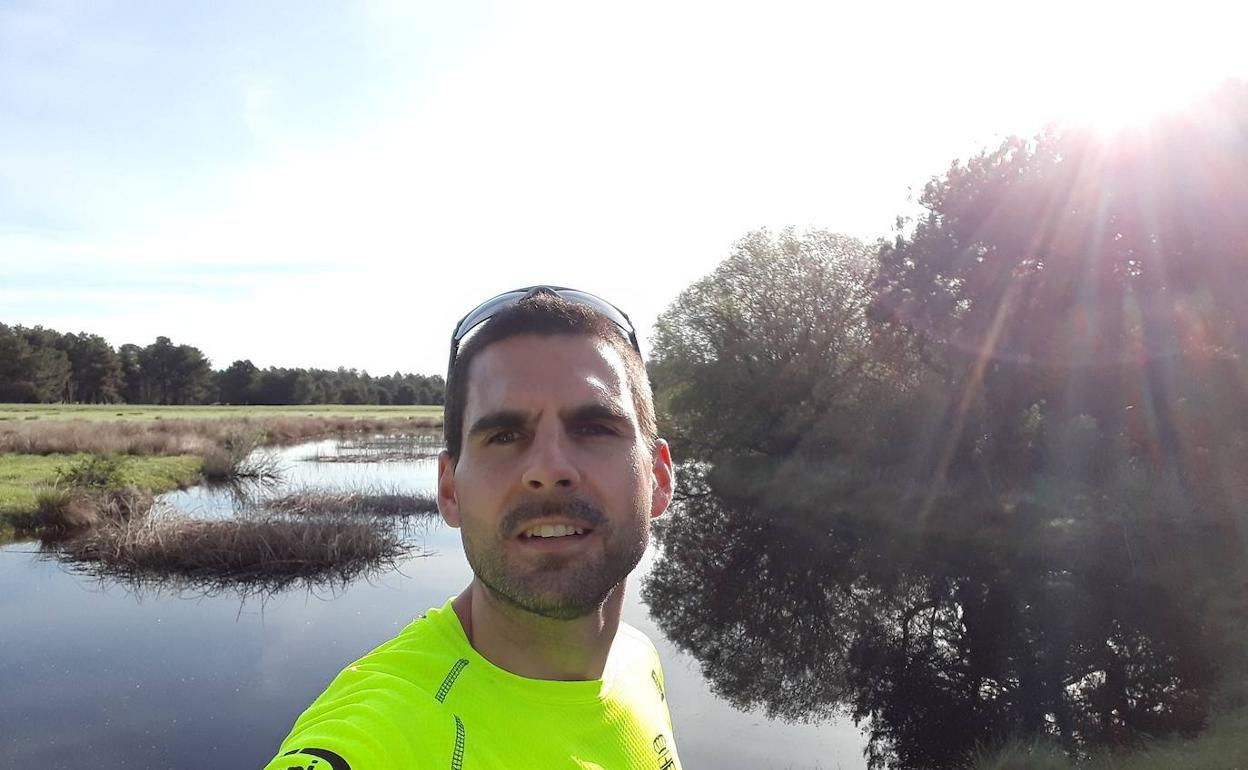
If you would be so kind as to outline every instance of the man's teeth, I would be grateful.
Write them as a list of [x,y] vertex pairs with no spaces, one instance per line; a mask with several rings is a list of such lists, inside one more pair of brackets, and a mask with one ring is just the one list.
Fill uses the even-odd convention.
[[524,535],[527,537],[560,537],[570,535],[580,535],[584,534],[584,530],[580,528],[576,528],[564,525],[541,525],[525,531]]

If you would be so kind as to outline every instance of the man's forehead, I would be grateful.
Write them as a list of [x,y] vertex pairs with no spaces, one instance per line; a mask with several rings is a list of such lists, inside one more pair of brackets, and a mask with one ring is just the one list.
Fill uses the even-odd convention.
[[545,400],[588,402],[605,400],[616,402],[632,413],[631,394],[626,367],[620,353],[608,343],[586,335],[519,335],[491,344],[473,357],[467,372],[466,416],[479,409],[491,409],[503,406],[523,408],[526,402],[539,402]]

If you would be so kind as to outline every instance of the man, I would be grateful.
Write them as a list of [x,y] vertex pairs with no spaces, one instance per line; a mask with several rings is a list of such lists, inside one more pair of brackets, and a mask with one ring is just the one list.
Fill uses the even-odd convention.
[[268,770],[379,770],[391,768],[528,769],[582,768],[680,770],[655,648],[641,633],[620,622],[626,580],[647,547],[650,520],[664,513],[673,495],[673,468],[667,444],[656,436],[650,388],[632,325],[622,311],[591,294],[553,287],[532,287],[494,297],[463,318],[453,333],[445,412],[446,448],[439,457],[438,504],[445,522],[459,529],[474,579],[462,593],[410,624],[400,635],[347,668],[299,719]]

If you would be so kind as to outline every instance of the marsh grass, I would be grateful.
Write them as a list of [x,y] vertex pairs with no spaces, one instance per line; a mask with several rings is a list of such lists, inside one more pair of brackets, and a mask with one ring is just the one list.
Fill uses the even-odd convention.
[[82,491],[63,486],[43,486],[34,490],[36,507],[33,516],[23,523],[27,529],[45,528],[54,531],[72,531],[95,525],[100,519],[89,499]]
[[223,417],[207,419],[161,419],[162,414],[146,420],[96,420],[74,419],[42,420],[32,423],[10,421],[0,424],[0,515],[9,527],[31,521],[38,507],[33,488],[53,482],[52,470],[62,458],[75,461],[85,454],[124,459],[128,484],[156,492],[182,488],[200,478],[213,482],[274,481],[280,476],[280,466],[275,456],[253,451],[258,446],[285,445],[328,436],[375,436],[379,434],[426,436],[441,423],[441,414],[364,417],[329,414],[303,415],[278,415],[258,417]]
[[65,536],[104,524],[126,522],[144,517],[152,509],[155,499],[151,492],[135,487],[125,487],[109,489],[59,486],[50,486],[36,490],[36,510],[28,523],[54,537]]
[[130,482],[126,467],[126,459],[109,455],[85,455],[71,459],[55,468],[53,482],[33,487],[34,507],[33,514],[19,521],[22,529],[41,529],[53,536],[61,536],[111,521],[121,521],[145,515],[154,503],[154,496],[150,491]]
[[144,404],[0,404],[0,421],[28,419],[50,421],[56,420],[147,421],[163,418],[225,419],[243,417],[268,417],[291,416],[401,419],[409,417],[438,420],[442,413],[442,407],[431,405],[402,405],[398,406],[321,404],[311,405],[190,405],[168,406]]
[[240,429],[236,432],[223,434],[219,439],[219,444],[206,451],[202,456],[201,472],[205,480],[212,483],[244,481],[275,482],[281,479],[282,471],[281,465],[277,457],[271,454],[255,451],[263,444],[264,436],[262,432]]
[[305,516],[309,515],[386,516],[395,517],[436,514],[438,510],[436,497],[428,493],[406,493],[379,487],[360,490],[334,491],[306,491],[296,492],[265,501],[262,505],[270,511]]
[[310,585],[344,584],[362,574],[392,568],[397,560],[412,550],[392,529],[370,520],[361,521],[348,517],[320,517],[304,519],[248,518],[209,521],[192,519],[174,511],[163,510],[146,517],[109,522],[59,546],[60,559],[90,574],[136,583],[153,583],[209,593],[231,589],[277,590],[302,581]]
[[0,425],[0,454],[21,454],[36,455],[84,453],[122,455],[194,455],[203,456],[211,450],[224,447],[230,440],[241,435],[259,435],[264,445],[284,445],[326,436],[383,433],[411,433],[428,431],[441,425],[440,417],[405,417],[357,418],[329,415],[325,416],[287,416],[198,419],[166,419],[139,421],[44,420],[36,423],[8,422]]

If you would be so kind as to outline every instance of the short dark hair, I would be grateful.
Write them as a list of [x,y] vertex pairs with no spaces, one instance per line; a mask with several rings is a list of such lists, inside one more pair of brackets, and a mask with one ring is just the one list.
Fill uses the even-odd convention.
[[627,381],[631,390],[641,432],[648,447],[653,447],[657,439],[657,432],[652,391],[644,361],[618,326],[596,310],[584,304],[569,301],[550,293],[543,292],[515,303],[488,319],[460,344],[456,358],[448,373],[444,411],[444,433],[447,452],[456,461],[462,450],[464,414],[467,396],[467,378],[472,359],[489,345],[513,337],[527,334],[585,336],[606,342],[621,355],[625,365]]

